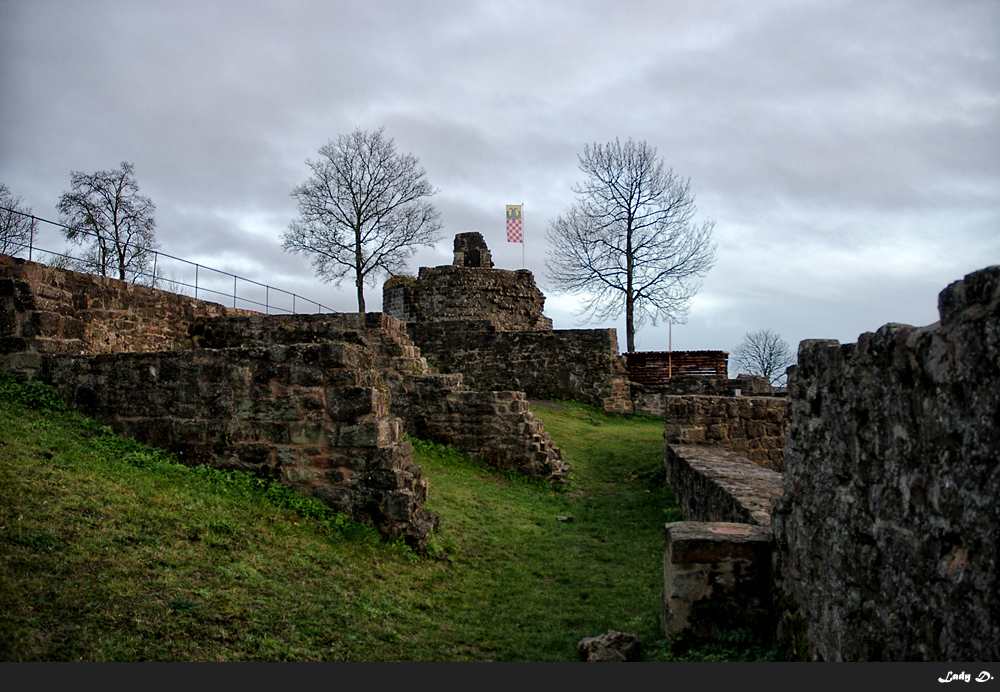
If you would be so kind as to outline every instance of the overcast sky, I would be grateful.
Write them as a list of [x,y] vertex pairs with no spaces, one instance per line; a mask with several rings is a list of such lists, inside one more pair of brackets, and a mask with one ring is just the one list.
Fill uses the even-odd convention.
[[[936,295],[953,280],[1000,261],[1000,4],[997,0],[720,0],[508,1],[210,2],[0,0],[0,179],[40,217],[55,219],[57,198],[69,189],[71,171],[93,172],[132,162],[142,192],[156,203],[157,239],[165,252],[287,289],[342,310],[357,309],[353,287],[319,282],[307,258],[282,251],[280,236],[297,214],[290,190],[311,175],[305,161],[339,133],[383,127],[400,152],[415,154],[438,192],[433,201],[442,215],[444,240],[415,257],[410,269],[451,263],[453,235],[473,230],[484,234],[498,268],[522,268],[522,247],[505,241],[504,204],[524,203],[526,264],[547,296],[546,313],[558,328],[613,326],[625,347],[624,322],[582,325],[574,312],[580,300],[548,291],[544,265],[548,223],[572,206],[583,145],[632,138],[654,145],[667,166],[691,181],[700,220],[713,219],[719,255],[684,325],[673,327],[673,349],[733,350],[747,331],[770,327],[795,347],[802,338],[833,338],[848,343],[890,321],[924,326],[937,320]],[[647,326],[637,333],[638,350],[667,350],[667,328]],[[381,305],[381,285],[366,292],[369,310]],[[60,250],[65,243],[54,233],[47,245]]]

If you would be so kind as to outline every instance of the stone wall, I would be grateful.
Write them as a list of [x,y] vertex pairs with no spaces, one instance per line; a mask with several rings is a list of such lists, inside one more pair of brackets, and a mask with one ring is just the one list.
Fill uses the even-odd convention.
[[189,329],[197,318],[246,312],[176,294],[109,278],[54,268],[0,254],[0,368],[27,374],[40,367],[40,354],[69,354],[172,350],[190,348]]
[[1000,266],[975,272],[945,289],[939,296],[940,323],[922,328],[891,324],[846,346],[833,341],[803,341],[789,379],[790,421],[785,459],[785,494],[772,519],[779,548],[778,583],[797,603],[808,641],[807,657],[817,660],[1000,660],[1000,592],[998,588],[1000,529]]
[[62,396],[72,406],[111,425],[118,432],[148,444],[176,451],[183,462],[245,471],[280,480],[354,518],[373,525],[387,537],[401,536],[418,550],[424,549],[437,519],[424,510],[428,484],[412,461],[412,447],[403,440],[403,422],[389,415],[389,397],[364,345],[324,343],[158,352],[49,357],[46,374]]
[[785,426],[787,415],[787,402],[785,398],[765,397],[671,396],[666,396],[666,438],[669,443],[686,444],[706,444],[733,450],[761,467],[780,472],[784,469]]
[[745,523],[770,528],[774,503],[783,495],[782,474],[759,466],[730,450],[704,445],[685,445],[666,442],[665,447],[665,461],[668,481],[683,517],[688,521]]
[[623,362],[617,351],[617,337],[614,329],[590,330],[502,331],[492,321],[431,322],[411,324],[408,329],[429,363],[445,372],[462,372],[467,385],[474,389],[524,391],[530,398],[546,400],[555,399],[574,400],[592,404],[610,412],[632,414],[631,394]]
[[[561,482],[570,470],[519,392],[471,392],[459,375],[434,374],[406,334],[405,324],[383,314],[261,316],[123,282],[6,258],[0,264],[0,367],[32,377],[50,377],[70,403],[137,439],[177,451],[183,461],[250,470],[282,479],[356,518],[376,525],[386,536],[401,536],[422,549],[433,521],[422,509],[427,487],[400,435],[417,427],[413,413],[425,404],[424,431],[437,442],[451,443],[498,466]],[[396,410],[410,417],[404,423]]]
[[488,248],[478,232],[456,235],[454,265],[420,269],[418,277],[392,277],[383,287],[383,312],[407,323],[409,335],[431,364],[445,373],[462,373],[469,388],[492,391],[524,391],[530,398],[575,400],[597,405],[608,411],[631,415],[632,406],[627,375],[614,330],[552,330],[551,320],[543,315],[544,299],[529,270],[513,271],[494,269]]
[[392,414],[402,419],[407,433],[461,450],[499,468],[512,469],[529,476],[563,482],[571,469],[533,415],[522,391],[471,391],[462,373],[442,374],[434,372],[421,352],[409,338],[405,323],[387,315],[372,312],[364,316],[352,314],[297,316],[240,316],[201,320],[193,329],[195,344],[207,347],[230,347],[245,343],[266,345],[335,341],[362,344],[370,350],[381,384],[390,396]]
[[741,374],[735,379],[728,379],[724,377],[700,376],[683,376],[671,378],[668,384],[660,385],[647,385],[630,381],[631,397],[635,413],[658,416],[666,415],[666,396],[690,394],[731,397],[740,396],[773,396],[773,390],[767,378],[750,376]]
[[398,277],[387,281],[383,288],[383,312],[408,322],[467,320],[490,320],[502,331],[551,329],[552,321],[542,315],[544,297],[535,284],[533,276],[529,270],[508,270],[450,265],[431,268],[421,267],[417,278]]

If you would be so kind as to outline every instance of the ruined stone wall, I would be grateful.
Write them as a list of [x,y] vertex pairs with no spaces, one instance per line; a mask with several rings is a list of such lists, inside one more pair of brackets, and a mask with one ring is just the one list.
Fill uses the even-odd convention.
[[[400,437],[413,420],[401,421],[395,410],[411,415],[418,401],[440,414],[428,417],[432,440],[466,444],[462,449],[502,467],[563,481],[570,469],[528,409],[522,393],[470,393],[459,376],[433,375],[406,333],[405,324],[382,314],[268,316],[237,310],[127,283],[7,258],[0,267],[0,367],[33,377],[50,376],[70,403],[137,439],[177,451],[184,461],[252,470],[303,488],[333,507],[375,525],[387,536],[402,535],[419,547],[426,544],[430,522],[422,508],[427,488]],[[439,378],[457,379],[443,400],[431,401]],[[341,366],[329,364],[325,347],[352,354]]]
[[1000,660],[1000,593],[997,589],[1000,535],[1000,266],[975,272],[945,289],[939,296],[940,323],[922,328],[891,324],[846,346],[833,341],[804,341],[789,379],[790,421],[785,459],[785,493],[773,516],[780,586],[796,601],[806,626],[809,658],[827,660]]
[[542,315],[544,297],[535,285],[531,272],[527,270],[510,270],[448,265],[431,268],[421,267],[417,279],[396,278],[387,282],[383,289],[383,311],[397,318],[410,322],[465,320],[490,320],[502,331],[551,329],[552,321]]
[[666,395],[666,438],[668,443],[685,444],[707,444],[732,450],[761,467],[780,472],[784,469],[785,426],[787,418],[787,402],[785,398],[769,397],[731,397],[688,395]]
[[246,313],[216,304],[109,278],[49,267],[0,254],[0,368],[27,373],[40,367],[40,354],[70,354],[173,350],[191,347],[189,329],[198,317]]
[[469,388],[490,391],[524,391],[530,398],[575,400],[600,406],[606,411],[629,415],[633,412],[627,373],[619,353],[615,330],[552,330],[552,321],[542,314],[545,299],[529,270],[510,271],[494,269],[491,255],[480,233],[467,233],[456,235],[454,265],[420,269],[418,277],[392,277],[383,287],[383,312],[407,323],[410,336],[433,367],[447,373],[462,373]]
[[665,385],[647,385],[630,381],[631,397],[635,413],[640,413],[663,417],[666,413],[666,396],[672,395],[691,394],[729,397],[742,396],[772,396],[773,390],[767,378],[742,375],[735,379],[728,379],[724,377],[700,376],[699,375],[674,377]]
[[668,482],[674,493],[679,508],[686,521],[746,523],[769,528],[774,504],[782,494],[782,474],[756,465],[741,455],[726,449],[704,445],[687,445],[668,442],[665,445],[665,462]]
[[145,353],[47,357],[47,375],[62,397],[74,407],[111,425],[118,432],[151,445],[175,451],[185,463],[248,471],[285,482],[356,519],[371,524],[388,537],[402,536],[419,551],[425,548],[436,519],[424,510],[428,484],[412,461],[412,447],[403,440],[403,423],[389,414],[389,398],[379,373],[372,367],[373,357],[362,344],[329,343],[280,345]]
[[505,390],[523,391],[532,399],[562,399],[590,403],[608,411],[627,415],[632,413],[631,395],[623,361],[619,354],[615,329],[535,331],[503,331],[490,321],[425,322],[409,325],[409,331],[429,363],[445,372],[461,372],[470,388],[490,391]]
[[194,342],[200,346],[217,348],[249,343],[264,345],[340,341],[364,345],[372,355],[373,365],[390,397],[392,414],[402,419],[407,433],[464,451],[502,469],[514,469],[528,476],[563,482],[569,473],[569,467],[531,412],[524,393],[520,391],[471,391],[462,373],[442,374],[433,372],[426,359],[409,338],[405,323],[387,315],[372,312],[364,316],[352,314],[298,316],[242,316],[202,320],[193,328]]

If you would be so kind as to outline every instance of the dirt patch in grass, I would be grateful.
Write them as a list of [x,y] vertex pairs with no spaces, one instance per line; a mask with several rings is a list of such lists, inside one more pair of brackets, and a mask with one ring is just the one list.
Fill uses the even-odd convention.
[[558,411],[566,410],[569,407],[563,402],[555,401],[533,400],[529,400],[529,404],[531,408],[540,408]]

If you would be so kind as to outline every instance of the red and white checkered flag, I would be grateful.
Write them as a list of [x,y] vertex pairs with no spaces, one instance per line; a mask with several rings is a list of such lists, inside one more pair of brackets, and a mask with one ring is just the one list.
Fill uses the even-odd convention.
[[521,205],[506,205],[506,216],[507,236],[508,242],[523,243],[523,234],[522,209]]

